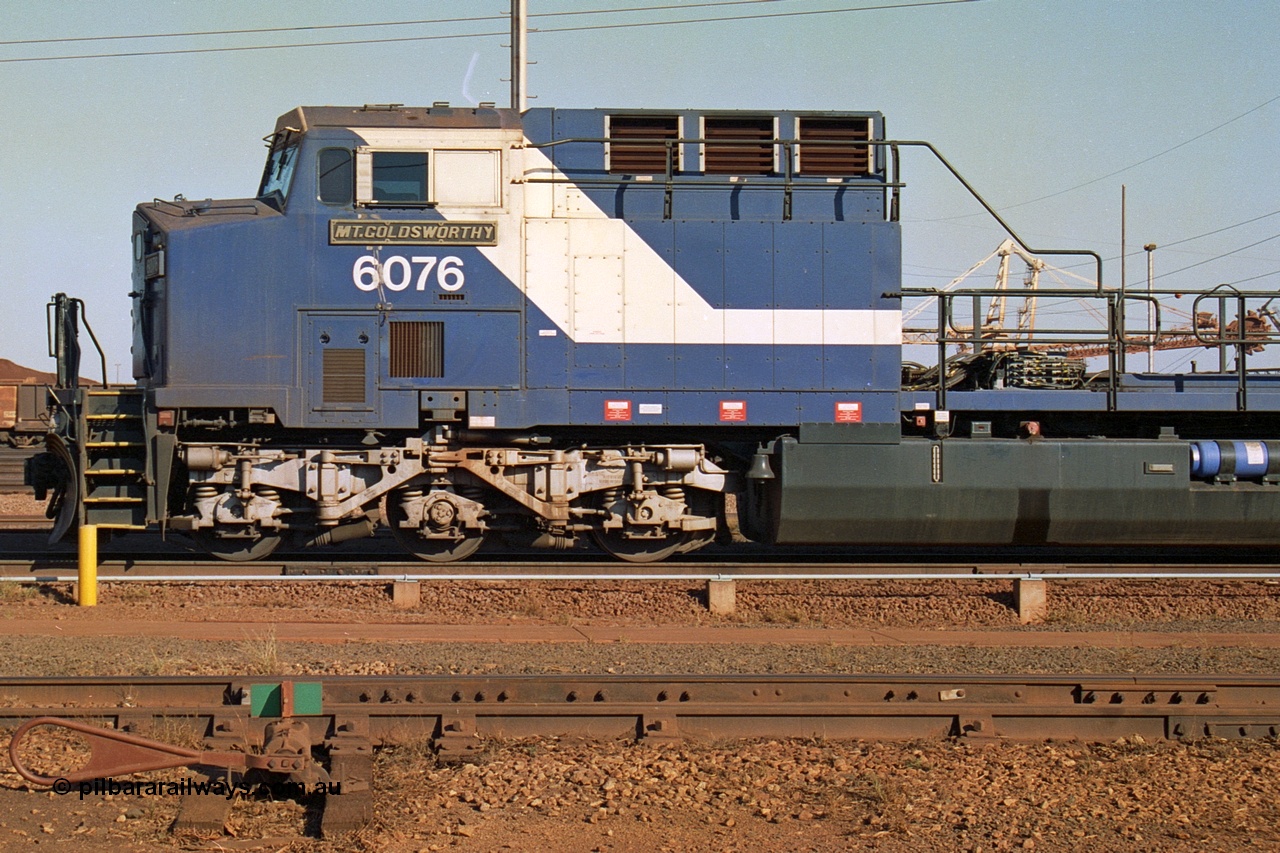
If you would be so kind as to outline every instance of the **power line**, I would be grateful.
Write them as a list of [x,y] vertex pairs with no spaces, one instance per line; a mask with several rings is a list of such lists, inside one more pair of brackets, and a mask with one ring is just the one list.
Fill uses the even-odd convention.
[[[999,207],[1001,212],[1036,203],[1062,195],[1091,185],[1113,177],[1162,157],[1203,138],[1280,100],[1280,95],[1276,95],[1268,100],[1193,137],[1166,149],[1104,175],[1040,197]],[[972,213],[958,216],[919,221],[939,222],[963,219],[981,215],[980,213]]]
[[[449,34],[286,44],[282,45],[260,45],[88,54],[0,59],[0,64],[14,63],[200,54],[397,43],[438,40],[467,39],[508,36],[508,30],[492,32]],[[980,2],[984,0],[915,0],[907,2],[833,9],[706,17],[685,19],[541,28],[531,31],[539,34],[682,25],[718,22],[729,22],[866,12],[953,5]],[[449,23],[484,20],[478,19],[446,19],[431,23]],[[683,6],[650,7],[656,9],[690,8]],[[608,14],[618,10],[596,10],[594,14]],[[719,5],[708,3],[697,6]]]
[[1280,274],[1280,270],[1274,270],[1269,272],[1233,281],[1226,284],[1230,285],[1234,285],[1243,283]]
[[641,27],[679,25],[694,23],[754,20],[776,18],[786,18],[848,13],[942,6],[979,2],[984,0],[914,0],[914,2],[902,2],[875,6],[851,7],[837,9],[784,12],[664,21],[623,23],[588,26],[555,28],[540,28],[535,32],[568,32],[586,30],[634,28]]
[[1280,234],[1276,234],[1262,239],[1241,247],[1172,271],[1161,273],[1154,278],[1162,278],[1180,273],[1229,256],[1254,247],[1263,243],[1280,238]]
[[336,46],[367,45],[468,38],[468,39],[506,36],[510,34],[506,30],[491,32],[435,35],[359,40],[303,43],[280,45],[260,45],[206,48],[192,48],[156,51],[143,51],[0,59],[0,64],[32,62],[43,62],[94,59],[125,58],[257,51]]
[[[349,24],[316,25],[159,33],[131,35],[112,35],[0,41],[1,46],[125,40],[158,39],[228,35],[258,34],[427,25],[453,23],[469,23],[508,19],[509,15],[485,15],[477,16],[401,21],[391,21]],[[604,14],[615,14],[706,7],[729,6],[768,2],[777,2],[777,0],[718,0],[716,2],[686,3],[601,10],[585,10],[532,13],[528,18],[542,18]]]
[[1220,233],[1273,216],[1280,214],[1280,210],[1276,210],[1235,224],[1210,231],[1196,236],[1184,238],[1180,240],[1159,244],[1162,249],[1177,245]]
[[[1280,214],[1280,209],[1193,236],[1159,244],[1159,248],[1163,250],[1260,221]],[[1161,278],[1192,269],[1235,254],[1280,237],[1280,233],[1227,252],[1209,257],[1184,267],[1157,275],[1156,278]],[[1228,284],[1238,284],[1270,276],[1280,272],[1275,271],[1233,281]],[[1066,270],[1082,268],[1090,264],[1073,264],[1060,268]],[[1143,253],[1140,249],[1127,254],[1126,257],[1141,257]],[[1119,260],[1120,254],[1103,259],[1107,264]],[[948,224],[970,227],[982,227],[975,224],[952,222]],[[948,220],[915,220],[922,222],[945,222]],[[922,274],[916,273],[920,277],[927,277]]]
[[1002,211],[1039,202],[1094,184],[1155,160],[1207,136],[1279,100],[1279,94],[1258,105],[1199,134],[1169,148],[1107,174],[1071,187],[1037,198],[1003,207]]

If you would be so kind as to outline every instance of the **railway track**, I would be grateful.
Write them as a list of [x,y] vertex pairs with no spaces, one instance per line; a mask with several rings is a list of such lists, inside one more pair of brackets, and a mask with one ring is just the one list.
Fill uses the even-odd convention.
[[10,531],[25,532],[44,532],[46,535],[51,528],[52,522],[42,514],[13,514],[0,517],[0,532]]
[[[539,567],[599,565],[620,572],[661,573],[692,567],[700,571],[718,565],[772,566],[783,572],[790,565],[811,566],[820,573],[860,567],[916,566],[951,574],[1009,571],[1009,567],[1039,566],[1048,571],[1072,570],[1080,566],[1106,572],[1132,566],[1137,568],[1207,566],[1236,566],[1263,572],[1280,571],[1280,555],[1272,548],[1242,546],[1232,549],[1184,546],[1111,548],[1046,546],[913,548],[885,546],[789,546],[784,549],[745,541],[727,545],[712,545],[691,554],[657,563],[626,563],[609,558],[599,551],[585,546],[563,552],[506,546],[497,541],[482,548],[474,557],[453,563],[434,563],[411,558],[384,527],[372,537],[330,546],[303,548],[284,546],[268,557],[245,564],[212,559],[183,535],[150,530],[100,538],[99,554],[104,561],[115,559],[141,563],[167,560],[173,563],[201,562],[230,573],[241,571],[276,572],[291,564],[311,570],[322,565],[362,564],[392,567],[390,574],[454,572],[489,574],[497,567],[512,566],[536,573]],[[0,560],[74,559],[76,539],[73,531],[53,546],[46,541],[53,524],[43,513],[0,514]]]
[[[63,790],[144,770],[182,766],[264,772],[325,785],[324,835],[357,829],[372,814],[372,750],[428,740],[443,760],[468,760],[493,739],[570,736],[596,741],[636,740],[656,745],[744,738],[809,738],[823,740],[889,740],[958,738],[983,741],[1067,739],[1102,741],[1123,737],[1162,740],[1268,738],[1280,734],[1280,677],[1240,676],[582,676],[342,676],[313,681],[273,677],[0,678],[0,726],[19,727],[9,746],[14,765],[29,781]],[[220,828],[230,799],[191,796],[178,820],[177,828]],[[26,745],[51,731],[83,740],[60,759]],[[144,737],[155,730],[204,748],[183,748]],[[311,758],[316,747],[328,761]]]
[[[1050,580],[1129,579],[1236,579],[1280,582],[1280,564],[1248,563],[1149,563],[941,563],[899,562],[835,563],[795,560],[791,562],[739,560],[667,562],[640,567],[599,560],[475,560],[436,567],[419,561],[348,558],[324,560],[265,560],[248,564],[180,557],[113,557],[100,559],[97,575],[100,581],[169,583],[236,581],[359,581],[432,580],[545,581],[774,580],[1008,580],[1035,578]],[[75,552],[0,558],[0,581],[56,582],[77,580],[77,567]]]
[[1097,740],[1136,734],[1148,739],[1273,737],[1280,734],[1280,676],[1196,675],[907,675],[808,675],[710,676],[685,675],[331,676],[319,680],[264,676],[0,677],[0,726],[15,726],[37,715],[95,721],[126,732],[160,720],[179,723],[203,739],[238,737],[259,748],[266,723],[281,716],[303,719],[315,747],[357,731],[374,747],[426,736],[448,752],[485,738],[519,738],[555,734],[597,739],[632,737],[665,741],[760,737],[812,737],[834,739],[901,739],[951,737],[988,737],[1028,740],[1071,738]]

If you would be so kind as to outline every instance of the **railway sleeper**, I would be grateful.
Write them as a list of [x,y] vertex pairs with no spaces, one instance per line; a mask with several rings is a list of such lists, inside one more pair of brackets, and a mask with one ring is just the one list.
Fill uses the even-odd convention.
[[[233,793],[265,784],[275,796],[321,796],[321,833],[329,838],[360,828],[371,818],[374,747],[430,742],[443,763],[481,761],[488,742],[496,739],[573,735],[612,741],[624,736],[657,748],[693,740],[790,737],[841,740],[963,738],[971,742],[1056,739],[1157,741],[1162,740],[1273,738],[1280,735],[1280,676],[1121,677],[1019,676],[659,676],[331,678],[321,682],[242,678],[56,679],[5,679],[0,691],[14,699],[0,716],[11,721],[42,712],[17,728],[8,747],[14,769],[36,786],[73,785],[151,770],[188,766],[202,775],[181,807],[176,830],[217,831],[224,825]],[[28,733],[43,726],[68,729],[89,743],[89,758],[76,768],[28,770],[22,744]],[[202,739],[202,750],[179,746],[135,734],[156,726],[184,728]],[[209,796],[209,787],[220,782],[225,796]]]

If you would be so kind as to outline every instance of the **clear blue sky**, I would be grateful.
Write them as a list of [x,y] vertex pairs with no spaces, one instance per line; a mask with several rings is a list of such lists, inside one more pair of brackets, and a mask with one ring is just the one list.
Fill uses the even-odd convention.
[[[673,4],[672,10],[532,18],[530,86],[534,105],[582,107],[875,109],[885,112],[891,137],[931,140],[976,185],[1029,243],[1058,248],[1093,248],[1110,260],[1120,255],[1120,186],[1129,187],[1129,283],[1146,280],[1142,244],[1155,241],[1159,285],[1190,288],[1251,279],[1241,287],[1280,288],[1280,238],[1280,196],[1280,50],[1280,5],[1249,0],[1061,0],[994,0],[785,17],[754,16],[906,4],[920,0],[769,0],[731,5],[648,0],[530,0],[531,14]],[[0,356],[47,370],[43,304],[57,290],[84,298],[111,365],[128,374],[131,209],[155,197],[245,197],[255,190],[265,152],[261,142],[278,115],[299,104],[508,102],[506,35],[264,50],[17,62],[23,58],[505,32],[505,20],[251,34],[33,44],[15,41],[408,21],[507,14],[508,0],[406,2],[136,0],[129,4],[79,0],[0,6],[0,88],[5,108],[0,137],[8,163],[0,175],[0,285],[5,295]],[[916,154],[906,161],[903,221],[907,285],[940,286],[995,248],[1003,237],[935,166]],[[553,28],[723,17],[736,19],[678,25],[551,32]],[[1107,264],[1107,282],[1119,282],[1119,261]]]

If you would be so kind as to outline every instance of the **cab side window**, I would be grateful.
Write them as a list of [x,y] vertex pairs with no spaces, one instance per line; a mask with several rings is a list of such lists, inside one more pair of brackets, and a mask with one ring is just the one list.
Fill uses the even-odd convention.
[[428,156],[426,152],[388,152],[372,152],[372,201],[377,202],[401,202],[428,203]]
[[327,204],[342,205],[349,205],[353,202],[354,184],[354,159],[352,150],[343,148],[326,148],[319,151],[317,164],[318,186],[318,193],[320,201]]
[[391,207],[497,207],[504,204],[501,151],[494,149],[454,149],[438,148],[427,151],[357,149],[354,153],[354,195],[356,204]]

